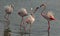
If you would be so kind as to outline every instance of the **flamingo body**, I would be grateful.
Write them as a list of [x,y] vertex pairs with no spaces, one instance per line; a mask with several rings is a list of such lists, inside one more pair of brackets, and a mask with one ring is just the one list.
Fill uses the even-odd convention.
[[42,3],[40,7],[44,8],[41,13],[41,14],[48,22],[48,36],[50,36],[49,32],[50,28],[50,21],[55,20],[55,18],[52,12],[53,11],[49,11],[46,13],[44,12],[46,8],[46,4],[44,3],[43,5]]
[[5,6],[5,11],[7,14],[11,14],[12,11],[13,13],[13,5],[9,5]]
[[55,18],[50,10],[49,12],[48,10],[48,13],[41,13],[41,14],[46,20],[50,21],[55,20]]
[[32,15],[28,15],[26,19],[25,20],[26,23],[28,24],[32,24],[35,20],[35,19]]

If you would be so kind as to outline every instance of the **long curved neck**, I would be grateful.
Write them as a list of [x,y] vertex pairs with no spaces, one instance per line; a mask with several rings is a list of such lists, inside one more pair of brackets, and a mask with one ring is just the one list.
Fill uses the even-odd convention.
[[31,13],[31,15],[34,19],[34,13]]
[[41,11],[41,16],[44,11],[45,11],[46,7]]
[[36,12],[39,8],[40,7],[36,7],[33,12],[34,15]]

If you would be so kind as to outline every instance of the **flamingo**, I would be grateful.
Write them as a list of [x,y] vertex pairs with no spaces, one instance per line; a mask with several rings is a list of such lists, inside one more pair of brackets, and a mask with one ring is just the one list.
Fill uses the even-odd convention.
[[48,22],[48,36],[49,36],[50,25],[50,21],[55,20],[55,18],[52,12],[53,11],[48,11],[46,14],[45,11],[47,5],[44,3],[39,6],[43,8],[44,8],[41,13],[41,14]]
[[26,23],[29,24],[30,24],[29,33],[31,30],[31,24],[34,24],[32,23],[36,20],[35,19],[34,15],[39,8],[40,7],[36,7],[33,12],[33,8],[31,8],[31,13],[29,14],[28,15],[25,20]]
[[[36,7],[33,12],[33,8],[31,8],[31,13],[27,15],[27,16],[24,22],[28,24],[30,24],[29,32],[31,32],[31,25],[34,23],[35,19],[34,15],[39,8],[40,7]],[[26,28],[25,29],[26,31]]]
[[10,14],[13,12],[14,6],[15,5],[12,4],[5,6],[5,11],[6,13],[4,17],[8,19]]
[[[29,30],[29,34],[31,32],[31,26],[35,20],[34,15],[33,14],[29,14],[25,19],[24,22],[30,25]],[[26,29],[26,28],[25,27],[25,29]],[[26,31],[25,30],[25,32],[26,32]],[[29,35],[29,36],[30,36],[31,35]]]
[[[11,33],[11,30],[9,28],[10,21],[9,20],[9,15],[13,12],[14,6],[15,5],[11,4],[9,5],[8,5],[4,7],[5,9],[5,13],[4,17],[7,21],[5,22],[7,23],[4,27],[5,31],[4,29],[4,36],[7,36],[5,35],[10,36],[9,30]],[[7,33],[5,32],[8,31]]]
[[9,15],[13,12],[14,6],[15,5],[11,4],[6,6],[5,7],[5,13],[6,13],[4,17],[7,21],[7,26],[10,24],[9,19]]
[[21,32],[21,28],[23,23],[23,17],[27,16],[27,14],[28,14],[26,9],[24,8],[20,8],[22,9],[18,10],[18,15],[22,17],[21,23],[20,26],[20,30]]

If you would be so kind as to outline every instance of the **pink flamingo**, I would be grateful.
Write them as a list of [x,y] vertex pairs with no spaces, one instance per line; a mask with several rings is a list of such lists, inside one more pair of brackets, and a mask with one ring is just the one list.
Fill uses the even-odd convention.
[[31,13],[29,14],[25,20],[26,23],[29,24],[30,24],[30,27],[29,30],[30,28],[29,33],[31,30],[31,24],[34,24],[32,23],[36,20],[35,19],[34,15],[39,8],[40,7],[36,7],[34,10],[34,12],[33,10],[32,12],[33,8],[31,8]]
[[10,24],[9,19],[9,15],[13,12],[14,6],[15,5],[11,4],[6,6],[5,7],[5,11],[6,13],[4,17],[7,21],[7,26]]
[[48,22],[48,36],[49,36],[50,25],[50,21],[55,20],[55,16],[54,18],[52,11],[48,11],[46,14],[44,11],[46,8],[46,4],[44,3],[39,6],[44,8],[41,13],[41,14]]
[[36,7],[34,10],[34,12],[33,10],[32,12],[33,8],[31,8],[31,13],[27,15],[27,16],[24,22],[28,24],[30,24],[29,33],[31,30],[31,24],[34,24],[32,23],[36,20],[35,19],[34,15],[39,8],[40,7]]
[[[20,26],[20,30],[21,32],[21,28],[23,23],[23,17],[27,16],[27,10],[24,8],[20,8],[22,9],[18,10],[18,15],[22,17],[21,23]],[[24,29],[25,31],[25,28]]]
[[[30,25],[29,30],[29,34],[31,31],[31,26],[35,20],[34,16],[35,15],[31,14],[26,17],[24,22]],[[30,34],[28,35],[30,36]],[[26,29],[26,28],[25,27],[25,29]]]
[[[29,30],[29,34],[31,31],[31,25],[34,23],[35,19],[34,15],[39,8],[40,7],[36,7],[33,12],[33,8],[31,8],[31,12],[26,18],[24,22],[28,24],[30,24]],[[25,29],[26,29],[26,28],[25,27]],[[30,36],[30,33],[29,35]]]

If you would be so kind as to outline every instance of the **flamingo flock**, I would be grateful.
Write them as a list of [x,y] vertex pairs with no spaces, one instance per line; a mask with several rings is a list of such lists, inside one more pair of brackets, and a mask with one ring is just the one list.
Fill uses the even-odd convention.
[[[30,25],[29,30],[30,33],[31,31],[31,27],[35,20],[35,19],[34,15],[39,8],[43,8],[43,10],[41,12],[41,16],[43,16],[48,22],[48,36],[49,36],[50,25],[50,21],[55,20],[55,18],[52,12],[53,11],[48,11],[46,14],[45,10],[47,6],[48,5],[44,3],[39,6],[41,7],[37,7],[32,11],[31,12],[29,15],[27,9],[23,8],[22,7],[19,11],[18,9],[18,15],[22,18],[20,24],[20,31],[21,33],[21,29],[23,26],[25,33],[26,31],[26,27],[22,25],[24,25],[26,23]],[[5,11],[6,13],[4,17],[8,20],[9,16],[13,11],[14,7],[14,5],[7,5],[9,6],[5,6]],[[27,18],[24,18],[25,17]],[[30,35],[29,34],[29,36],[30,36]]]

